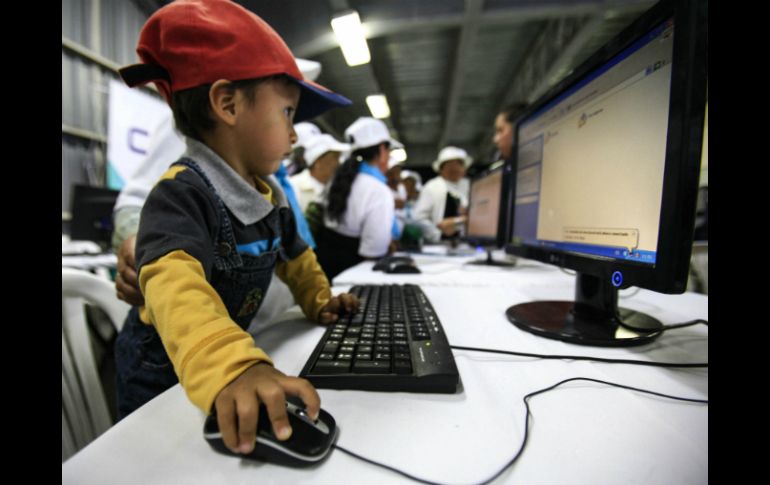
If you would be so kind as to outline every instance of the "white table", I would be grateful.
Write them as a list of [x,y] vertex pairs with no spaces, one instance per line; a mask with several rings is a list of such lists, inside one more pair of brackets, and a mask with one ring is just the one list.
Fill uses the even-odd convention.
[[[341,429],[338,444],[355,452],[429,480],[452,484],[477,483],[491,476],[515,454],[522,440],[525,411],[522,396],[568,378],[580,376],[616,382],[678,396],[708,399],[708,369],[678,370],[572,361],[552,361],[456,350],[455,355],[462,383],[459,393],[448,395],[321,390],[322,406],[334,416]],[[577,382],[531,399],[530,441],[518,463],[494,483],[551,484],[700,484],[708,482],[708,405],[683,403],[586,382]],[[216,454],[202,438],[203,414],[189,402],[179,386],[175,386],[119,423],[62,465],[62,484],[107,484],[334,483],[409,483],[406,478],[356,460],[335,449],[324,463],[308,469],[294,469]],[[420,275],[380,275],[410,283],[417,276],[436,310],[453,345],[483,347],[539,353],[580,355],[675,362],[706,362],[708,358],[708,328],[702,325],[664,333],[656,342],[640,347],[613,349],[583,347],[537,337],[510,325],[503,311],[512,304],[544,298],[572,298],[575,277],[530,261],[522,261],[517,270],[450,268],[434,281],[430,272]],[[323,333],[323,328],[304,320],[295,307],[257,335],[258,342],[286,374],[298,374]],[[708,317],[708,297],[699,294],[663,295],[642,290],[625,300],[621,293],[621,306],[644,311],[668,324]],[[371,263],[362,263],[356,270],[369,278]],[[341,275],[352,284],[356,272]]]

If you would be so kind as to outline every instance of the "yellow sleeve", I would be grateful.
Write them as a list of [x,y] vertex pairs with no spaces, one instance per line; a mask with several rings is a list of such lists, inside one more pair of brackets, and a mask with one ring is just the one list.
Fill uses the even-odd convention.
[[299,256],[287,262],[279,262],[276,267],[276,274],[290,288],[295,300],[300,306],[309,320],[319,321],[320,311],[331,299],[331,291],[328,279],[318,263],[314,251],[309,248]]
[[222,389],[248,368],[259,362],[273,363],[265,352],[255,346],[253,338],[231,319],[222,300],[212,286],[206,281],[203,268],[199,261],[183,251],[177,250],[141,267],[139,278],[140,287],[145,298],[145,305],[141,310],[140,316],[143,321],[152,323],[157,330],[182,385],[191,401],[206,413],[210,411],[216,397]]

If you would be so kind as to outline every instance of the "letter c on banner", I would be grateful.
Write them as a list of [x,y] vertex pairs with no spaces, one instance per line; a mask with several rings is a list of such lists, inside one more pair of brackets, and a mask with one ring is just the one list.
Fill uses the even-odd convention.
[[140,147],[136,145],[135,140],[140,136],[146,137],[150,134],[146,130],[138,128],[131,128],[128,132],[128,146],[130,150],[134,152],[142,155],[146,155],[146,149]]

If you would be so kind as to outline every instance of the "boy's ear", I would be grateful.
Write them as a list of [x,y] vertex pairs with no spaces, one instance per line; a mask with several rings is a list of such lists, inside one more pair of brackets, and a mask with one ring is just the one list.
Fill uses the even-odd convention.
[[232,84],[229,80],[220,79],[213,83],[209,91],[209,101],[211,110],[215,120],[220,120],[226,124],[231,126],[235,124],[236,110],[236,103],[235,101],[237,90],[232,88]]

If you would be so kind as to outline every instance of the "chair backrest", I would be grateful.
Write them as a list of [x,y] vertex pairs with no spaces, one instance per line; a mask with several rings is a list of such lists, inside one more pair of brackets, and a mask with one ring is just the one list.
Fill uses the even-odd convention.
[[113,423],[101,383],[91,343],[85,308],[86,302],[103,310],[119,331],[131,306],[117,299],[114,284],[110,281],[85,271],[69,268],[62,268],[62,461],[94,439],[110,427]]

